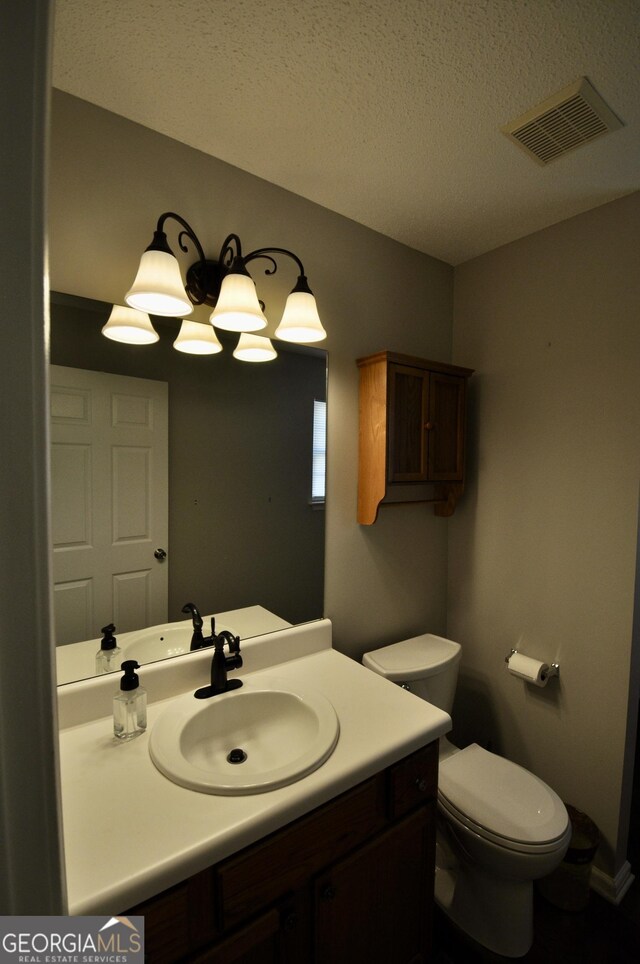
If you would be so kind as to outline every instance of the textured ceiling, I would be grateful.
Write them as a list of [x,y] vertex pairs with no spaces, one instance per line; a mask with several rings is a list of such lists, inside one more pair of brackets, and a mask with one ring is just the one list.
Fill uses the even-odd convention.
[[[640,188],[640,0],[297,0],[55,0],[54,86],[233,164],[426,253],[454,264]],[[542,168],[500,133],[500,127],[580,77],[585,75],[626,125]]]

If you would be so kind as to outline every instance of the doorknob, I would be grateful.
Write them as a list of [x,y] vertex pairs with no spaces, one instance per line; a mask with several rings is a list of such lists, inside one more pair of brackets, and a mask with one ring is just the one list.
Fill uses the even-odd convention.
[[154,552],[154,556],[157,560],[161,562],[165,560],[167,556],[166,551],[162,548],[157,548]]

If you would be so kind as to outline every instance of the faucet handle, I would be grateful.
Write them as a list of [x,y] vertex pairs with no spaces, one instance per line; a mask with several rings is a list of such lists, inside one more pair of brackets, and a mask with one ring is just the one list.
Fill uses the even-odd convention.
[[243,659],[241,654],[237,651],[226,657],[226,664],[228,669],[237,669],[243,667]]
[[226,664],[229,669],[239,668],[244,664],[240,652],[240,637],[235,635],[228,630],[224,630],[214,637],[217,645],[223,646],[225,641],[228,644],[229,654],[226,658]]
[[191,615],[193,625],[194,629],[201,629],[203,624],[202,618],[195,604],[188,602],[182,608],[182,613]]

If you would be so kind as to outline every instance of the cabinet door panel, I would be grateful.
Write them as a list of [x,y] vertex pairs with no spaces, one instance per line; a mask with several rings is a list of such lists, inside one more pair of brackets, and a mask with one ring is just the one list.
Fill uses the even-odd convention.
[[431,939],[431,909],[433,893],[433,855],[435,828],[434,804],[421,808],[321,876],[316,883],[316,907],[315,964],[352,964],[365,961],[369,964],[411,964],[428,961]]
[[240,930],[235,934],[213,947],[202,952],[190,959],[190,964],[280,964],[279,941],[281,925],[278,912],[273,910]]
[[401,817],[425,802],[437,799],[438,742],[436,741],[409,756],[388,770],[390,791],[390,815],[394,819]]
[[458,481],[463,479],[463,448],[465,379],[438,373],[432,373],[430,378],[429,395],[429,425],[428,476],[431,481]]
[[390,416],[389,437],[388,476],[389,482],[401,482],[424,481],[427,477],[426,420],[426,408],[428,396],[429,373],[419,369],[394,364],[389,366]]
[[143,916],[145,920],[145,960],[151,961],[155,964],[170,964],[183,959],[189,950],[188,906],[188,890],[186,884],[180,884],[159,895],[126,911],[127,916]]

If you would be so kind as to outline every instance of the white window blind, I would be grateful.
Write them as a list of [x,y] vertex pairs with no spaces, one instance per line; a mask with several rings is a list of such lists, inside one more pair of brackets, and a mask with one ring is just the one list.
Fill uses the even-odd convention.
[[313,415],[312,466],[312,489],[311,498],[312,502],[325,502],[326,450],[326,401],[314,400]]

